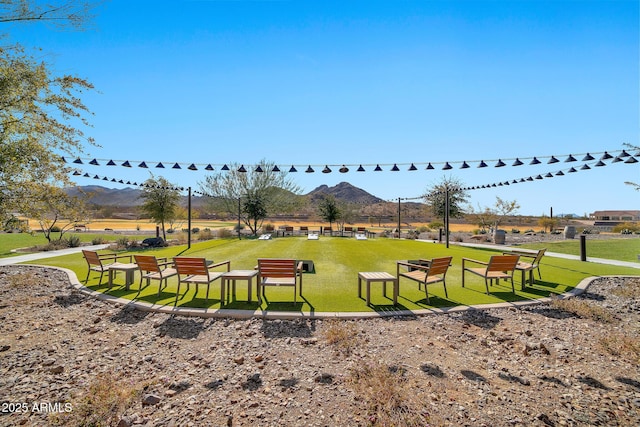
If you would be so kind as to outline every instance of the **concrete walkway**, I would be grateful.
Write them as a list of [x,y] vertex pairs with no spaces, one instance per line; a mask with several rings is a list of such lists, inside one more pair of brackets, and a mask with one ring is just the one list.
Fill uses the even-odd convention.
[[0,258],[0,265],[8,265],[20,263],[36,261],[42,259],[78,253],[84,250],[99,250],[108,248],[110,244],[99,244],[101,245],[85,246],[73,248],[68,248],[59,250],[42,252],[32,253],[4,258]]
[[[73,271],[64,268],[52,267],[60,269],[67,274],[72,285],[82,293],[104,301],[118,305],[132,307],[144,311],[157,312],[169,314],[199,317],[214,317],[249,318],[258,317],[272,319],[326,319],[330,318],[357,319],[399,316],[416,316],[432,314],[444,314],[472,310],[484,310],[498,308],[526,306],[549,302],[552,298],[543,298],[513,302],[468,306],[461,306],[415,310],[400,310],[392,309],[382,312],[282,312],[258,310],[241,310],[198,308],[188,308],[153,304],[140,301],[125,299],[94,291],[84,286]],[[29,254],[5,258],[0,258],[0,266],[35,261],[42,259],[77,253],[84,249],[91,250],[98,250],[108,248],[108,244],[98,245]],[[590,284],[596,277],[590,277],[584,279],[570,291],[554,298],[566,298],[584,293]],[[640,263],[629,262],[596,258],[588,258],[588,262],[594,262],[640,269]],[[503,249],[508,250],[514,248],[509,246],[503,246],[455,243],[457,245],[497,250]],[[579,260],[578,256],[547,252],[545,256]]]

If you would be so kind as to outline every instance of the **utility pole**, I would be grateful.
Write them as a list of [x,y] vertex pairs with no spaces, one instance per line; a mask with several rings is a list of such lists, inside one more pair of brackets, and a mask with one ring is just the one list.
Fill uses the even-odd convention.
[[398,239],[400,239],[401,235],[400,231],[401,223],[401,199],[399,196],[398,201]]
[[191,246],[191,240],[192,230],[191,221],[192,217],[191,212],[192,208],[191,203],[191,195],[192,195],[191,191],[191,187],[188,187],[188,248],[192,247]]
[[449,190],[448,186],[446,187],[445,188],[445,234],[446,248],[449,248],[449,209],[450,211],[449,202]]

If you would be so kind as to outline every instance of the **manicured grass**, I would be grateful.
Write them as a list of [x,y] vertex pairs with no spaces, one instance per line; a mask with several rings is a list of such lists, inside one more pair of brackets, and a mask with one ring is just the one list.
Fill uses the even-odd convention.
[[[371,285],[371,307],[367,307],[363,299],[358,298],[357,285],[357,273],[361,271],[385,271],[396,275],[396,260],[454,256],[447,278],[448,299],[444,297],[442,283],[429,286],[431,307],[444,307],[528,300],[565,292],[574,287],[585,277],[603,275],[640,275],[640,270],[548,257],[544,258],[541,266],[542,280],[536,280],[535,286],[520,290],[520,273],[515,274],[516,296],[512,292],[508,281],[492,287],[490,295],[485,294],[484,280],[480,277],[467,275],[466,288],[461,287],[461,258],[466,257],[485,261],[498,252],[453,245],[448,249],[442,244],[380,238],[363,241],[348,238],[324,237],[316,241],[310,241],[303,237],[288,237],[270,240],[247,240],[223,239],[196,243],[189,249],[183,246],[143,251],[159,257],[188,256],[204,257],[217,262],[231,259],[231,269],[254,269],[258,258],[277,257],[314,261],[315,272],[303,274],[303,296],[293,305],[293,288],[269,287],[261,307],[256,303],[254,279],[253,303],[248,303],[245,282],[238,282],[237,299],[224,308],[315,312],[313,311],[348,312],[386,311],[393,310],[391,286],[388,286],[388,298],[383,298],[380,282]],[[158,298],[158,281],[152,281],[150,286],[138,289],[139,276],[136,272],[136,282],[129,292],[123,288],[123,274],[119,273],[112,290],[108,290],[105,277],[101,286],[97,285],[99,274],[93,272],[89,277],[88,287],[115,296],[168,305],[173,305],[176,299],[177,279],[173,277]],[[177,306],[220,308],[220,281],[211,284],[208,304],[204,303],[206,287],[201,286],[197,296],[193,285],[187,292],[183,284],[177,302]],[[424,291],[418,290],[417,282],[401,278],[399,304],[396,309],[428,309]],[[80,280],[84,280],[88,267],[80,254],[43,260],[39,264],[62,266],[74,270]]]
[[[589,239],[588,235],[586,238],[586,253],[587,257],[591,257],[620,260],[623,261],[638,261],[638,255],[640,255],[640,238],[614,238],[603,240]],[[533,249],[537,249],[548,248],[548,251],[568,254],[580,256],[580,238],[555,242],[548,242],[524,244],[518,247]]]

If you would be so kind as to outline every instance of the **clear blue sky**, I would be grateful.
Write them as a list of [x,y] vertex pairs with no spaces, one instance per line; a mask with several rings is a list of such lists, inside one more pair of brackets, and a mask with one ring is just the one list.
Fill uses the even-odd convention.
[[[553,173],[553,178],[469,192],[474,208],[494,205],[496,196],[521,203],[520,214],[565,213],[582,214],[604,209],[640,209],[640,194],[623,181],[640,181],[640,164],[616,163],[581,171],[583,154],[622,150],[625,142],[640,146],[639,31],[639,1],[245,1],[137,1],[111,0],[98,7],[91,27],[84,32],[58,31],[42,25],[10,28],[13,40],[44,49],[43,56],[57,71],[87,77],[98,90],[82,97],[95,114],[89,132],[102,148],[88,147],[82,158],[129,160],[134,168],[82,165],[83,173],[141,182],[152,172],[180,186],[200,187],[206,164],[244,163],[247,167],[267,158],[286,170],[294,163],[300,172],[291,175],[306,193],[321,184],[334,185],[344,180],[384,199],[418,196],[445,176],[457,178],[469,187]],[[183,165],[181,170],[137,168],[139,162]],[[78,185],[125,186],[79,177]],[[340,164],[357,165],[345,174],[336,172]],[[563,162],[569,153],[579,158],[574,164]],[[330,174],[319,172],[325,164],[334,165]],[[304,173],[307,164],[315,165],[316,173]],[[523,158],[524,166],[511,166],[515,158]],[[543,164],[527,165],[535,155]],[[495,168],[498,159],[505,159],[506,167]],[[364,164],[367,172],[355,172],[358,164]],[[546,164],[552,154],[561,162]],[[374,164],[382,165],[383,172],[373,172]],[[461,162],[468,161],[470,168],[460,170]],[[424,170],[428,162],[433,162],[435,170]],[[447,160],[454,168],[441,170]],[[406,170],[413,161],[419,170]],[[185,169],[194,162],[199,171]],[[481,159],[490,167],[477,168]],[[398,162],[400,172],[389,171]],[[579,172],[565,173],[573,165]]]

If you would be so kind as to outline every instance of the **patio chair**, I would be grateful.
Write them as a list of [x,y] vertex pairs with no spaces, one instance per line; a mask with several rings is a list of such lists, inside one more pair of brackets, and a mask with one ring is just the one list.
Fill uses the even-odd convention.
[[127,258],[131,264],[131,255],[119,255],[114,253],[100,254],[94,251],[82,250],[83,255],[88,265],[88,271],[85,280],[85,284],[87,283],[90,272],[95,271],[100,273],[99,285],[100,285],[105,272],[108,272],[111,266],[119,266],[124,264],[117,261],[119,259],[123,259]]
[[296,302],[297,288],[299,282],[299,292],[302,297],[302,282],[303,262],[298,262],[293,259],[258,259],[258,298],[260,305],[266,286],[292,286],[294,289],[294,305]]
[[529,278],[528,282],[531,287],[534,282],[534,270],[537,270],[541,281],[540,264],[541,260],[545,253],[547,249],[545,248],[534,252],[516,251],[504,252],[503,255],[519,255],[521,259],[524,258],[529,258],[530,262],[519,261],[516,266],[516,270],[520,270],[522,274],[521,279],[521,286],[523,290],[525,287],[525,273],[529,271]]
[[173,263],[165,258],[156,258],[155,256],[141,255],[134,255],[136,265],[137,264],[141,274],[140,281],[140,289],[142,289],[142,282],[145,278],[148,287],[151,279],[159,281],[158,297],[163,287],[162,284],[163,280],[166,288],[168,279],[169,278],[177,275],[177,269],[170,267]]
[[[435,258],[431,260],[419,260],[420,264],[417,264],[406,261],[397,261],[397,272],[398,282],[401,276],[418,282],[419,289],[421,289],[421,285],[424,284],[427,304],[430,304],[427,288],[427,284],[442,282],[444,287],[445,297],[448,298],[445,277],[451,263],[452,257],[443,257],[441,258]],[[407,267],[408,272],[401,272],[401,266]]]
[[[489,283],[494,280],[498,281],[500,279],[510,280],[513,293],[515,293],[513,278],[514,271],[519,259],[519,255],[493,255],[488,262],[486,262],[465,258],[462,259],[462,288],[465,284],[465,272],[469,272],[480,276],[484,278],[486,290],[486,293],[489,294]],[[483,265],[485,267],[465,267],[468,262]]]
[[[191,283],[196,284],[196,295],[197,293],[199,284],[207,284],[206,300],[208,303],[208,297],[210,285],[215,280],[220,278],[225,273],[218,271],[211,271],[211,269],[226,265],[226,272],[230,271],[230,261],[225,261],[216,263],[208,262],[205,258],[193,257],[174,257],[173,260],[178,276],[178,288],[176,292],[176,304],[178,298],[180,286],[183,282],[187,284],[187,292]],[[221,288],[221,301],[224,301],[224,289]]]

